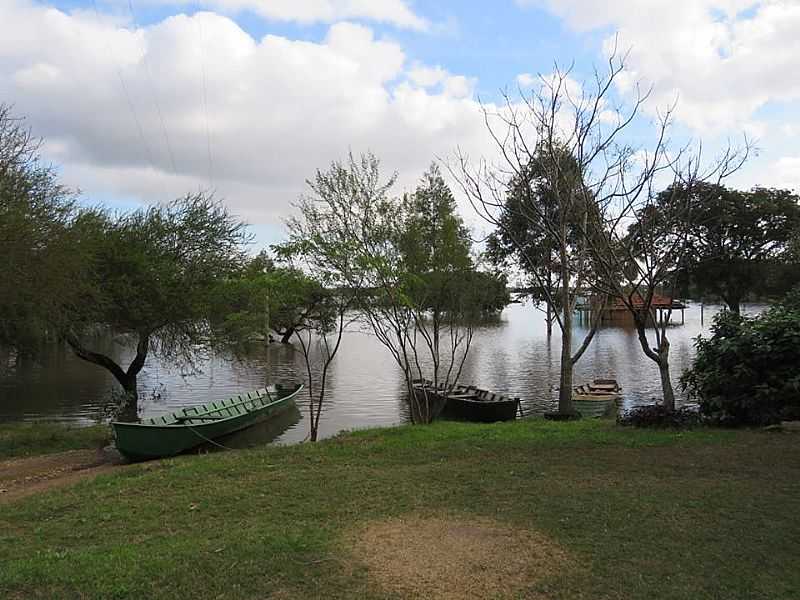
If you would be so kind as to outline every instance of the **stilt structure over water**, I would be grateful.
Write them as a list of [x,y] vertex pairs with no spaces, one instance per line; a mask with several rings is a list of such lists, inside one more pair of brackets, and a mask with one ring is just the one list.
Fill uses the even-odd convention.
[[[685,310],[688,306],[680,301],[654,293],[650,306],[649,323],[670,323],[674,312],[681,311],[681,324],[685,324]],[[621,298],[617,297],[609,300],[606,306],[600,313],[600,321],[617,322],[624,322],[632,319],[631,313]],[[577,305],[576,309],[579,313],[580,320],[590,322],[593,315],[597,314],[600,298],[592,296]],[[645,299],[637,292],[632,296],[631,301],[635,309],[641,312],[645,311]]]

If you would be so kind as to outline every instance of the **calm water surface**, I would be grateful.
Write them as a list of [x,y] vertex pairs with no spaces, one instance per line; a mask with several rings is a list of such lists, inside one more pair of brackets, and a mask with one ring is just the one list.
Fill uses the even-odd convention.
[[[542,412],[556,406],[560,339],[556,331],[548,341],[542,313],[527,303],[508,306],[498,321],[481,327],[476,333],[461,381],[522,398],[526,413]],[[0,364],[0,421],[35,420],[56,420],[83,424],[104,419],[115,382],[104,370],[79,360],[66,350],[55,349],[35,363]],[[321,437],[328,437],[342,430],[396,424],[407,421],[407,410],[403,399],[404,383],[388,352],[373,337],[358,331],[347,332],[339,353],[329,372],[328,394],[321,423]],[[178,408],[230,396],[264,386],[267,382],[305,380],[302,356],[291,347],[277,344],[258,349],[245,362],[215,358],[202,365],[202,373],[189,376],[151,359],[140,376],[141,414],[148,417],[170,412]],[[634,328],[622,324],[604,326],[575,368],[575,384],[597,377],[615,377],[623,387],[623,409],[652,401],[661,393],[657,366],[642,354]],[[678,392],[677,380],[693,357],[693,338],[708,333],[708,326],[719,307],[705,305],[702,326],[700,304],[686,310],[685,323],[670,328],[672,375]],[[298,408],[278,421],[237,436],[237,444],[274,440],[284,443],[302,441],[308,434],[307,406],[301,397]],[[123,361],[131,355],[129,349],[108,343],[106,350]],[[575,331],[576,344],[582,339],[585,329]],[[760,307],[749,307],[749,312],[757,312]]]

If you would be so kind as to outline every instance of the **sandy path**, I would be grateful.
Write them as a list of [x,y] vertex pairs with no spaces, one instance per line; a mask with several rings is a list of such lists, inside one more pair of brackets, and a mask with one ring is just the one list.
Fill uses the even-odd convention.
[[0,504],[15,501],[25,497],[52,489],[69,485],[119,468],[103,450],[76,450],[67,452],[38,456],[12,459],[0,462]]

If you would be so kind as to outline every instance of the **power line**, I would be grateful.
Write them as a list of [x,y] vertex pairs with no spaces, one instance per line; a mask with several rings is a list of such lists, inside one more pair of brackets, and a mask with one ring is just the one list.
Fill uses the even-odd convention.
[[156,171],[156,166],[151,148],[146,139],[144,131],[133,101],[123,77],[120,69],[116,66],[116,72],[131,112],[138,130],[139,135],[145,149],[147,157],[151,167]]
[[[163,114],[155,87],[152,72],[148,56],[147,48],[144,48],[143,60],[144,60],[151,96],[156,108],[171,164],[173,174],[177,174],[176,164],[168,131],[165,122]],[[134,27],[138,26],[135,12],[133,6],[133,0],[128,0],[128,5]]]
[[207,84],[205,53],[205,44],[204,31],[201,20],[195,15],[200,33],[200,45],[201,63],[202,81],[203,103],[204,110],[207,148],[208,170],[209,184],[212,189],[214,186],[214,174],[212,149],[208,107]]
[[[156,170],[155,162],[153,158],[153,154],[149,144],[147,142],[145,134],[134,103],[124,79],[120,68],[115,60],[115,56],[112,50],[110,42],[108,42],[108,53],[114,61],[114,67],[130,111],[132,115],[138,131],[140,139],[145,150],[146,156],[151,167]],[[101,18],[96,0],[92,0],[94,11],[99,23]]]

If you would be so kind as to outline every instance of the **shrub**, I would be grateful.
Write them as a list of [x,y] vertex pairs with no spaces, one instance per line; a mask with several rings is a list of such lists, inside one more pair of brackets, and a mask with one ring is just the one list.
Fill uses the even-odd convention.
[[800,417],[800,293],[796,289],[782,302],[755,318],[742,317],[725,311],[715,317],[711,338],[698,338],[696,342],[697,353],[692,366],[681,378],[682,386],[699,402],[701,413],[723,424],[740,425],[763,425]]
[[618,425],[654,428],[666,428],[685,429],[700,425],[703,421],[702,417],[697,410],[687,407],[683,407],[673,411],[669,410],[661,404],[636,407],[618,416],[617,421]]

